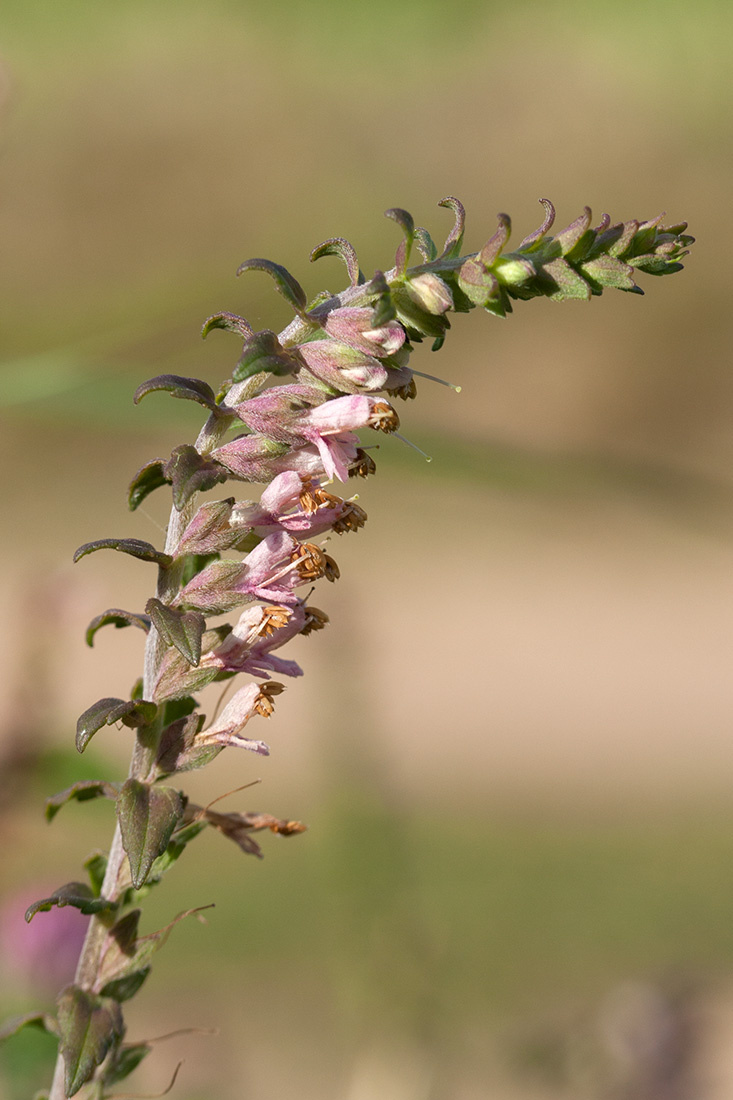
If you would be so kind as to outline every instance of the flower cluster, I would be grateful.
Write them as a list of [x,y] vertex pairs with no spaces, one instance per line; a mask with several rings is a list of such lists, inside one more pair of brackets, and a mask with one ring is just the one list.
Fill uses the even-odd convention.
[[[332,254],[344,262],[351,286],[338,294],[324,293],[309,303],[299,282],[282,266],[263,259],[248,260],[239,271],[265,271],[293,309],[294,319],[282,332],[254,331],[242,316],[221,312],[205,322],[204,335],[216,327],[235,333],[244,342],[236,366],[217,394],[202,380],[163,374],[140,385],[135,402],[157,390],[203,405],[209,416],[195,444],[185,444],[142,467],[129,488],[132,509],[152,491],[170,484],[173,504],[164,550],[137,539],[103,539],[81,546],[75,558],[108,548],[157,565],[158,585],[143,611],[107,610],[89,624],[89,645],[102,625],[134,626],[146,632],[145,673],[128,697],[97,700],[78,720],[76,744],[81,752],[100,729],[120,722],[136,732],[129,778],[123,783],[79,782],[47,803],[50,818],[68,801],[102,797],[115,801],[117,826],[108,858],[97,853],[86,863],[89,883],[71,882],[30,907],[27,916],[71,904],[92,918],[74,980],[59,996],[57,1017],[27,1017],[13,1025],[39,1024],[58,1036],[60,1055],[49,1100],[76,1095],[100,1100],[149,1053],[149,1043],[125,1044],[121,1004],[139,990],[168,931],[138,937],[139,902],[201,830],[211,826],[249,852],[260,854],[248,832],[264,828],[290,836],[304,827],[263,814],[223,814],[192,806],[169,778],[206,764],[226,747],[242,747],[267,756],[268,744],[249,735],[249,722],[271,716],[284,679],[302,676],[300,665],[278,654],[293,637],[323,628],[329,617],[307,602],[315,582],[339,578],[337,562],[323,549],[323,536],[360,530],[367,517],[355,499],[332,492],[331,482],[372,474],[376,466],[362,432],[395,433],[400,424],[392,400],[415,398],[420,373],[410,366],[414,347],[429,338],[435,351],[444,343],[452,315],[478,307],[505,317],[515,301],[543,295],[554,300],[591,297],[610,287],[638,293],[635,271],[661,275],[678,271],[691,239],[684,223],[664,228],[660,219],[613,224],[606,214],[594,228],[589,208],[562,232],[550,236],[555,211],[546,199],[543,224],[509,252],[510,219],[500,214],[497,230],[477,253],[462,254],[464,210],[452,196],[439,204],[453,211],[454,223],[440,254],[429,234],[402,209],[386,211],[402,232],[393,267],[366,280],[350,242],[333,237],[313,251],[312,260]],[[210,683],[247,676],[218,715],[206,720],[195,695]],[[199,495],[229,481],[264,485],[258,500],[197,499]],[[237,611],[235,623],[210,625],[207,618]],[[409,266],[415,248],[422,262]]]

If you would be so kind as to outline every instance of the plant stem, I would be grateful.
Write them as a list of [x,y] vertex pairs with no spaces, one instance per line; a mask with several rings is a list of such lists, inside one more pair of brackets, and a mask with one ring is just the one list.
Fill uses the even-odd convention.
[[[111,922],[109,914],[91,915],[75,973],[74,984],[91,992],[97,982],[103,947]],[[115,902],[128,884],[125,872],[125,856],[119,823],[115,828],[100,896]],[[152,699],[152,690],[165,647],[162,643],[152,622],[146,640],[143,688],[143,699]],[[173,554],[193,513],[195,506],[193,498],[180,513],[172,506],[165,545],[165,553]],[[127,777],[149,782],[154,762],[154,751],[136,739]],[[169,602],[180,586],[181,568],[175,563],[169,570],[159,570],[156,595],[162,601]],[[64,1075],[64,1060],[59,1052],[56,1062],[49,1100],[65,1100]]]

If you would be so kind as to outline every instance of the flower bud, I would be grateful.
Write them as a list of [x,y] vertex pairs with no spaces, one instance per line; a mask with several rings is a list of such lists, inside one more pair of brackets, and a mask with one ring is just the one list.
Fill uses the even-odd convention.
[[367,354],[381,358],[393,354],[401,348],[406,338],[404,330],[395,319],[376,326],[374,310],[369,307],[341,307],[330,311],[324,323],[324,329],[331,336]]
[[408,294],[417,305],[431,314],[440,315],[453,308],[453,298],[449,286],[438,276],[433,273],[426,272],[406,280],[405,285]]
[[364,390],[369,392],[383,389],[387,376],[387,371],[377,358],[345,343],[334,339],[313,341],[300,345],[298,350],[300,357],[305,363],[311,374],[332,388],[348,394],[354,394]]

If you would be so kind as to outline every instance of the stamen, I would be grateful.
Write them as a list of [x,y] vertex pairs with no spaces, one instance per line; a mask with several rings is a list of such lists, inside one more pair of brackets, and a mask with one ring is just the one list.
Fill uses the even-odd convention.
[[415,444],[399,433],[393,432],[394,437],[398,439],[408,446],[416,451],[424,458],[427,463],[432,462],[432,456],[428,455]]
[[412,370],[414,375],[433,381],[446,387],[451,388],[454,392],[459,393],[462,391],[462,387],[449,382],[439,377],[417,370]]

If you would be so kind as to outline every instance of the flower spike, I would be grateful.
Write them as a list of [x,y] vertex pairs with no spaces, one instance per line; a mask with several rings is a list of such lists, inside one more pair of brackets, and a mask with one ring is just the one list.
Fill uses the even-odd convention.
[[[125,782],[85,781],[51,799],[49,817],[66,802],[104,797],[116,802],[117,827],[108,857],[97,853],[86,865],[89,883],[70,882],[29,907],[29,915],[71,904],[92,919],[74,981],[62,991],[47,1029],[59,1039],[60,1056],[48,1100],[77,1095],[102,1098],[139,1063],[149,1044],[126,1044],[121,1005],[139,990],[170,928],[139,937],[140,902],[200,832],[213,828],[252,855],[263,854],[249,833],[266,829],[286,837],[304,829],[297,821],[257,812],[220,813],[188,803],[187,795],[169,783],[234,747],[268,757],[269,743],[249,736],[249,723],[271,718],[284,678],[299,679],[306,669],[283,654],[293,638],[318,631],[329,616],[307,602],[319,581],[336,581],[340,569],[324,547],[332,535],[361,530],[367,515],[356,501],[333,493],[331,482],[375,473],[374,444],[364,445],[365,430],[380,431],[415,446],[398,434],[399,418],[386,396],[415,397],[417,378],[436,378],[410,366],[416,345],[428,337],[437,351],[449,333],[451,316],[479,307],[504,318],[516,302],[543,296],[552,300],[587,299],[611,288],[639,294],[636,276],[675,274],[693,241],[684,222],[664,226],[662,216],[613,223],[605,213],[594,228],[589,208],[553,237],[554,206],[543,198],[544,220],[510,252],[510,219],[500,213],[496,231],[478,251],[462,252],[466,214],[459,200],[449,195],[438,204],[453,211],[454,223],[440,255],[430,234],[398,206],[387,211],[403,232],[393,267],[364,280],[353,246],[343,237],[329,238],[312,251],[311,260],[336,254],[346,267],[349,285],[337,294],[322,292],[309,303],[299,282],[283,266],[265,259],[248,259],[237,271],[264,270],[296,314],[284,331],[254,330],[243,317],[226,311],[212,315],[203,325],[203,335],[218,327],[242,339],[242,353],[218,393],[200,379],[165,373],[141,384],[135,401],[156,390],[203,405],[207,418],[196,441],[175,446],[168,460],[157,458],[139,470],[128,492],[133,510],[153,491],[169,484],[174,499],[163,550],[137,539],[103,538],[80,546],[75,560],[102,549],[115,550],[154,566],[158,581],[140,613],[111,608],[95,618],[86,632],[90,644],[101,625],[137,626],[146,638],[144,677],[128,693],[97,699],[77,721],[76,746],[84,752],[91,738],[120,723],[136,741],[130,771]],[[207,687],[239,677],[233,695],[207,719],[195,695]],[[241,499],[231,490],[200,502],[197,495],[233,481],[263,485],[259,500]],[[233,621],[211,625],[206,618],[234,613]],[[413,243],[422,262],[410,266]]]

